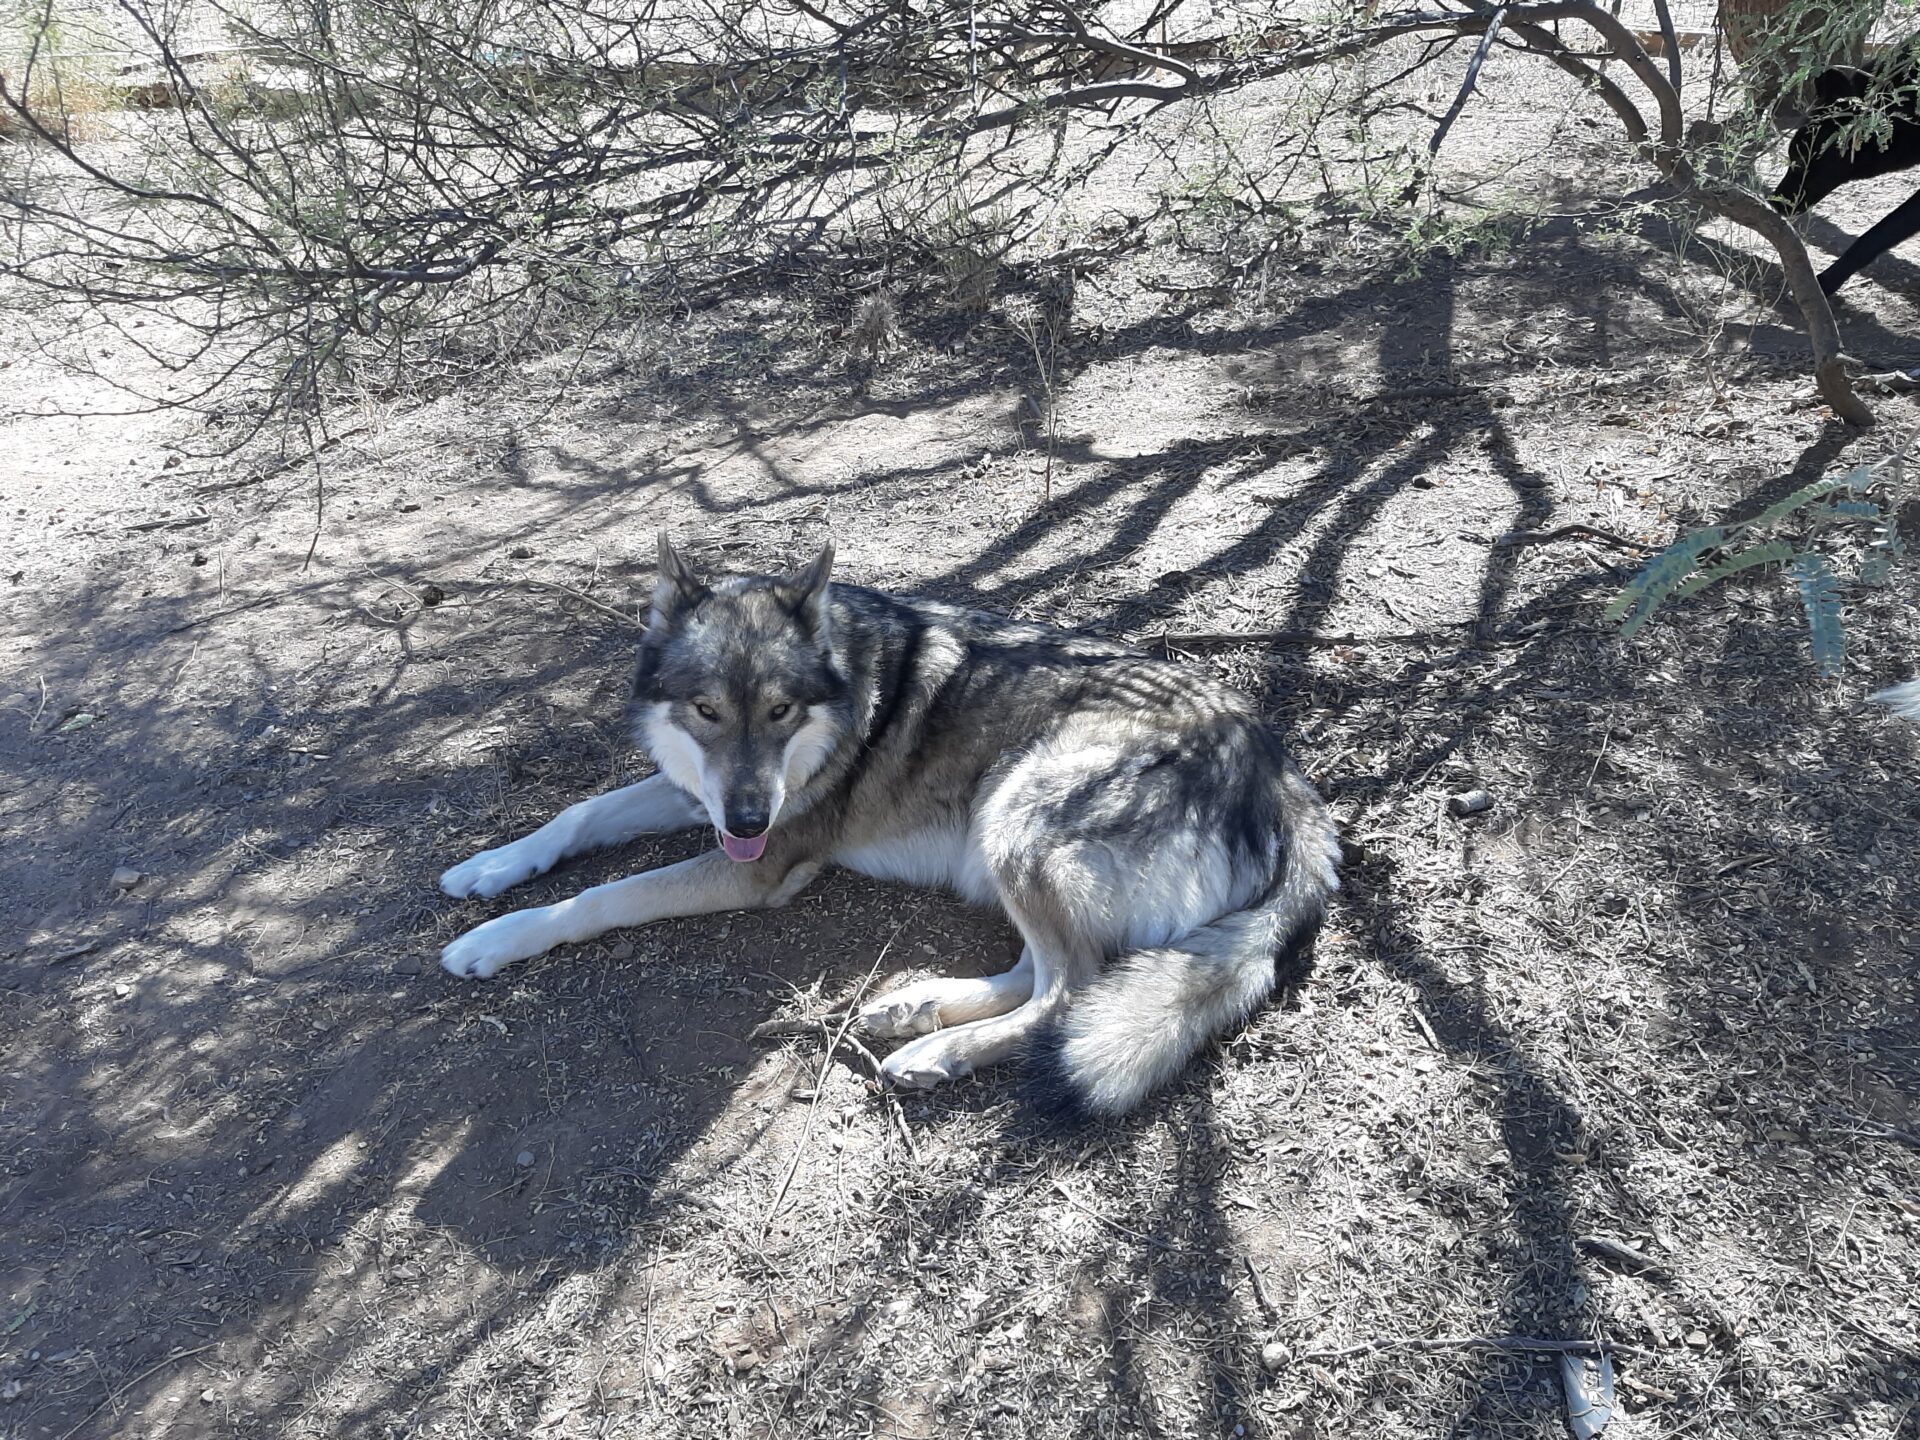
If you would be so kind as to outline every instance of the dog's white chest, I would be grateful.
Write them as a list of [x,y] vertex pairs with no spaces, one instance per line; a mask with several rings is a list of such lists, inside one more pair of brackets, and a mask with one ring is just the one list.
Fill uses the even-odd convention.
[[838,863],[872,877],[924,886],[947,886],[966,898],[981,903],[992,902],[995,892],[980,852],[965,829],[925,829],[877,842],[843,848],[833,856]]

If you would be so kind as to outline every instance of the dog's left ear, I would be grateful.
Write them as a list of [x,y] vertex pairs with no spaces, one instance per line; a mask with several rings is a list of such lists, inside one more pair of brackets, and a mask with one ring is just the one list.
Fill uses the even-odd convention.
[[827,637],[827,612],[825,603],[834,557],[834,545],[829,541],[807,568],[783,583],[787,603],[796,617],[804,622],[823,643]]
[[710,590],[694,573],[671,544],[666,531],[662,529],[658,534],[658,568],[653,602],[652,623],[656,626],[697,605],[711,594]]

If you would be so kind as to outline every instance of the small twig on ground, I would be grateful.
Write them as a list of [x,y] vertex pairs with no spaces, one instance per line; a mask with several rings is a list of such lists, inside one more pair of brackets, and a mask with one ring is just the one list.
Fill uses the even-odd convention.
[[407,597],[417,607],[423,610],[429,607],[420,594],[404,584],[381,575],[370,566],[363,564],[361,568],[369,577]]
[[897,1096],[887,1087],[880,1059],[851,1032],[849,1012],[831,1012],[823,1016],[772,1019],[755,1026],[749,1034],[749,1040],[814,1036],[829,1046],[829,1059],[833,1045],[843,1047],[864,1062],[911,1158],[917,1163],[920,1157],[903,1109]]
[[257,597],[239,604],[175,624],[160,633],[164,635],[174,635],[212,621],[224,618],[263,606],[274,604],[281,597],[270,594]]
[[210,523],[213,517],[209,514],[181,517],[163,518],[130,524],[122,528],[128,532],[142,532],[166,529],[186,528]]
[[647,626],[639,618],[595,599],[580,590],[556,582],[544,580],[524,579],[515,583],[534,589],[543,589],[557,592],[606,616],[636,629],[644,630]]
[[1354,404],[1384,404],[1437,399],[1463,398],[1483,394],[1490,387],[1480,384],[1443,384],[1439,385],[1391,388],[1368,395],[1355,397]]
[[259,484],[306,465],[317,455],[331,449],[348,439],[365,433],[373,427],[369,425],[360,425],[330,437],[308,453],[297,456],[279,465],[238,479],[220,482],[195,488],[192,493],[203,495]]
[[1244,1267],[1252,1287],[1256,1303],[1263,1316],[1271,1322],[1278,1318],[1278,1313],[1268,1297],[1262,1280],[1249,1255],[1243,1254],[1242,1258]]
[[1575,1339],[1516,1336],[1457,1336],[1453,1337],[1385,1337],[1342,1348],[1302,1352],[1294,1358],[1302,1361],[1327,1362],[1390,1350],[1426,1352],[1460,1349],[1482,1349],[1511,1352],[1653,1355],[1660,1352],[1652,1348],[1597,1339]]
[[1856,1115],[1833,1106],[1821,1106],[1822,1111],[1830,1116],[1860,1127],[1858,1134],[1864,1137],[1890,1140],[1920,1148],[1920,1133]]
[[825,1047],[802,1135],[763,1219],[759,1244],[764,1247],[776,1217],[806,1152],[815,1127],[827,1074],[858,1015],[858,1002],[871,985],[894,940],[906,923],[904,919],[883,945],[844,1013],[844,1017]]
[[1158,1249],[1169,1250],[1173,1248],[1170,1242],[1126,1227],[1083,1202],[1070,1191],[1062,1181],[1054,1179],[1051,1187],[1072,1206],[1129,1238]]
[[1633,1272],[1659,1276],[1667,1274],[1666,1267],[1634,1246],[1605,1235],[1591,1234],[1578,1237],[1576,1243],[1579,1248],[1623,1266]]
[[[1270,631],[1166,633],[1147,641],[1149,647],[1167,651],[1179,648],[1264,644],[1326,647],[1397,643],[1420,643],[1449,638],[1434,630],[1361,635],[1352,633],[1327,635],[1304,631]],[[1448,628],[1465,628],[1475,622],[1452,622]]]
[[829,1032],[829,1027],[840,1025],[847,1017],[847,1012],[830,1012],[820,1016],[769,1019],[755,1026],[749,1033],[748,1039],[754,1041],[772,1038],[791,1038],[806,1035],[823,1035]]
[[1570,538],[1590,538],[1620,547],[1649,552],[1659,547],[1581,522],[1573,522],[1544,531],[1519,530],[1507,532],[1495,538],[1492,543],[1496,548],[1543,544]]
[[109,1406],[114,1405],[131,1390],[158,1372],[180,1361],[216,1348],[217,1341],[172,1353],[114,1389],[96,1406],[60,1436],[58,1440],[69,1440]]

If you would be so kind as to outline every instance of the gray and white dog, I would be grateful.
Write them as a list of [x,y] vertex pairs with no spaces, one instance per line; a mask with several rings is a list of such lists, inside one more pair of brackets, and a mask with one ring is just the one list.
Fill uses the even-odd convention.
[[1336,884],[1337,837],[1329,812],[1247,697],[1201,673],[1090,636],[830,582],[831,545],[800,575],[701,581],[662,536],[654,605],[633,685],[636,732],[660,773],[568,809],[530,835],[449,868],[439,883],[452,896],[493,896],[581,851],[708,822],[718,831],[719,849],[480,925],[445,946],[441,964],[456,975],[488,978],[510,963],[622,926],[789,901],[830,861],[876,877],[951,887],[972,901],[1001,905],[1026,942],[1018,963],[1002,976],[911,983],[864,1006],[858,1020],[870,1035],[911,1039],[884,1060],[885,1076],[900,1087],[931,1087],[1025,1050],[1055,1082],[1054,1098],[1084,1112],[1122,1114],[1177,1073],[1208,1038],[1243,1022],[1276,985],[1276,962],[1309,943]]

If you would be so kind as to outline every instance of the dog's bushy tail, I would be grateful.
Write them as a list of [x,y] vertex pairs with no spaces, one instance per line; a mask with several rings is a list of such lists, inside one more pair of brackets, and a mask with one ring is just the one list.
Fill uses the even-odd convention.
[[1197,1050],[1218,1034],[1244,1023],[1311,943],[1338,883],[1335,872],[1339,851],[1333,820],[1303,779],[1287,788],[1299,797],[1287,816],[1285,862],[1273,887],[1257,904],[1202,925],[1169,945],[1130,952],[1113,961],[1096,981],[1074,996],[1063,1019],[1047,1033],[1033,1055],[1036,1087],[1044,1102],[1066,1118],[1125,1114],[1181,1071]]
[[1920,723],[1920,678],[1875,692],[1868,698],[1886,705],[1903,718]]

